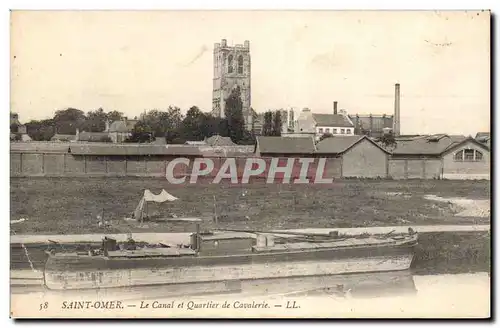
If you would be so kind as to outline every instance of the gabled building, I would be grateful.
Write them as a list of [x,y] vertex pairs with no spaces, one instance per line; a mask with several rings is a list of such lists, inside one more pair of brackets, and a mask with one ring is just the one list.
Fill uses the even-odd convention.
[[316,154],[322,157],[332,157],[340,159],[340,176],[345,177],[357,177],[374,178],[379,177],[384,178],[388,176],[388,162],[390,154],[387,150],[382,147],[366,136],[354,136],[334,136],[325,138],[316,145],[317,149]]
[[449,179],[490,179],[490,149],[484,144],[471,137],[467,137],[459,135],[435,134],[437,135],[424,136],[402,137],[396,138],[396,145],[393,150],[389,168],[390,175],[395,178],[426,178]]
[[333,114],[318,114],[312,113],[310,109],[306,108],[299,114],[295,127],[295,133],[315,133],[317,140],[324,134],[341,135],[339,136],[348,135],[354,135],[354,126],[344,110],[337,112],[337,104],[335,101]]
[[[115,121],[110,124],[107,122],[105,132],[107,132],[109,137],[113,143],[121,143],[131,136],[136,124],[140,121],[135,119],[134,120],[130,120],[126,117],[122,119]],[[109,128],[108,125],[109,124]]]

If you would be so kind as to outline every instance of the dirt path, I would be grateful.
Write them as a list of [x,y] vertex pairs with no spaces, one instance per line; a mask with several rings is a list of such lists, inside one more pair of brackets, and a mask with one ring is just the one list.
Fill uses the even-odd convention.
[[485,217],[489,217],[491,205],[490,204],[490,200],[478,200],[465,198],[451,197],[446,198],[433,195],[427,195],[423,197],[428,200],[447,203],[451,205],[453,211],[456,212],[455,216]]

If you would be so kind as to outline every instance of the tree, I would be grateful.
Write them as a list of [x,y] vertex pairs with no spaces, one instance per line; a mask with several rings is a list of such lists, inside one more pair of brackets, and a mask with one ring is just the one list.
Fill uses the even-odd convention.
[[123,117],[123,113],[115,110],[113,111],[111,111],[106,114],[107,119],[112,122],[115,121],[121,120]]
[[64,110],[58,110],[55,114],[53,120],[57,133],[62,134],[75,134],[77,128],[81,128],[85,126],[86,117],[83,111],[71,107]]
[[207,120],[206,119],[206,115],[196,106],[192,106],[187,112],[185,117],[182,122],[182,128],[181,128],[184,139],[189,140],[203,140],[205,136],[203,124],[205,124]]
[[379,142],[383,144],[386,148],[396,147],[397,143],[395,139],[394,135],[392,131],[387,132],[389,133],[385,133],[379,138]]
[[42,121],[32,120],[26,124],[27,132],[31,139],[35,141],[48,141],[54,136],[55,132],[54,123],[53,119],[40,120]]
[[83,130],[91,132],[102,132],[105,130],[106,126],[107,115],[102,108],[100,108],[94,111],[90,111],[87,113],[85,122],[82,127]]
[[271,111],[267,111],[264,115],[264,119],[262,133],[263,136],[271,136],[273,132],[273,120],[272,113]]
[[145,124],[144,121],[139,121],[134,127],[131,136],[125,140],[125,142],[130,143],[146,143],[154,141],[155,139],[150,129],[150,127]]
[[282,125],[281,110],[280,112],[279,110],[274,113],[272,125],[272,135],[275,136],[281,136]]
[[183,119],[182,113],[180,108],[175,106],[169,106],[168,110],[167,111],[168,127],[173,130],[175,130],[181,128],[181,126]]
[[241,98],[241,94],[240,87],[238,86],[232,90],[230,95],[225,101],[225,116],[227,120],[228,135],[234,143],[239,143],[243,138],[245,129],[244,124],[245,124],[243,114],[243,103]]

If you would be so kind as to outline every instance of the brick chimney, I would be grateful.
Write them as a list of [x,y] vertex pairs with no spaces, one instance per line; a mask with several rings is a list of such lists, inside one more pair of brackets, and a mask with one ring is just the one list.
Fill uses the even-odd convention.
[[333,111],[334,115],[337,115],[338,114],[337,109],[338,102],[336,101],[334,101],[333,104]]
[[394,121],[394,125],[393,132],[395,136],[399,136],[400,134],[400,84],[398,83],[396,84],[395,85],[395,104]]

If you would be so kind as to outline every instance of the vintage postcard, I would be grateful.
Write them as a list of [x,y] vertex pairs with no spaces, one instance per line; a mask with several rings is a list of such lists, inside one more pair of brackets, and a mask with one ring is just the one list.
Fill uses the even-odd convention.
[[467,11],[11,11],[10,196],[10,316],[14,318],[490,318],[490,197],[491,144],[490,125],[490,11]]

